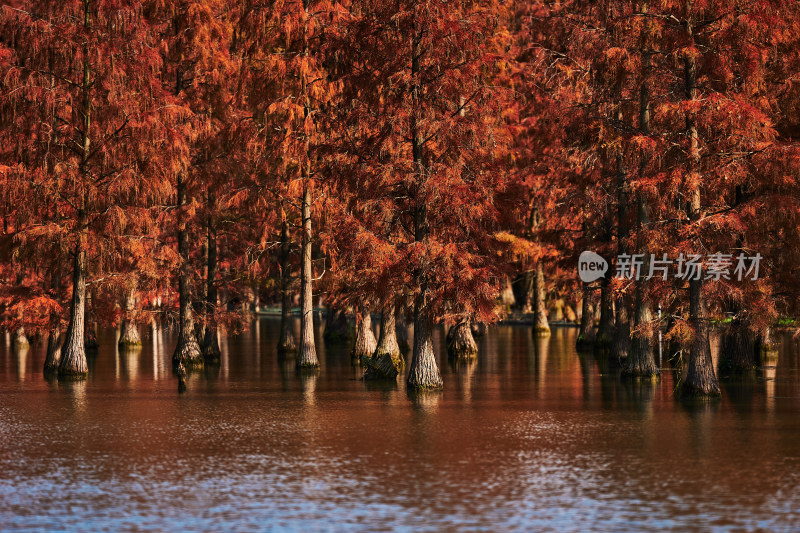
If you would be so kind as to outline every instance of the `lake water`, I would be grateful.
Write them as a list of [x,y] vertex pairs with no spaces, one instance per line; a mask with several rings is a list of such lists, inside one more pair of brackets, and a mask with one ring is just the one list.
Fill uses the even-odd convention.
[[293,365],[280,365],[275,351],[279,321],[262,317],[247,333],[222,340],[223,359],[220,368],[191,375],[186,393],[179,395],[170,363],[175,334],[144,329],[143,350],[125,354],[116,352],[114,331],[100,332],[101,351],[90,359],[90,376],[83,382],[46,381],[42,375],[43,345],[17,355],[0,336],[0,530],[142,531],[387,530],[653,531],[673,528],[682,531],[800,530],[800,355],[796,342],[784,337],[777,359],[751,378],[723,384],[723,399],[710,404],[684,405],[672,399],[673,378],[663,361],[664,379],[652,386],[621,382],[603,360],[574,352],[575,329],[556,329],[551,339],[534,340],[527,326],[498,326],[478,340],[481,352],[476,364],[451,366],[443,356],[443,332],[436,332],[445,391],[409,396],[402,379],[394,386],[364,384],[345,347],[325,347],[318,336],[321,371],[315,376],[296,376]]

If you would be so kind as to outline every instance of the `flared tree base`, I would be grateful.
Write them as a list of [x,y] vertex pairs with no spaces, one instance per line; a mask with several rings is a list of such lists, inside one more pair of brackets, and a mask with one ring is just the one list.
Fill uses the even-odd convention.
[[625,358],[622,364],[622,377],[651,381],[657,381],[660,377],[660,372],[655,363],[653,355],[652,346],[648,337],[637,337],[631,341],[629,356]]
[[462,322],[455,325],[448,331],[447,342],[448,358],[453,359],[470,360],[476,358],[478,353],[478,347],[473,337],[471,328],[469,322]]
[[180,340],[173,355],[173,365],[176,369],[182,364],[187,370],[190,369],[202,368],[204,365],[204,360],[199,345],[195,339],[185,339],[184,340]]
[[62,346],[60,340],[60,330],[57,328],[51,330],[48,336],[48,342],[43,370],[45,374],[57,374],[59,365],[61,360],[61,356]]
[[371,357],[366,360],[366,368],[363,379],[368,381],[383,380],[396,380],[402,367],[398,367],[396,362],[389,353],[385,353],[375,357]]
[[67,378],[82,379],[88,375],[88,365],[85,351],[82,346],[78,346],[71,344],[62,348],[62,354],[58,369],[58,376],[61,378]]
[[315,369],[320,367],[320,363],[315,351],[313,348],[301,347],[297,356],[296,367],[299,369]]
[[292,335],[284,336],[279,340],[277,348],[278,354],[284,356],[289,355],[287,356],[294,357],[297,351],[297,346]]
[[219,345],[217,328],[213,327],[207,327],[205,331],[205,336],[203,340],[202,354],[206,365],[216,365],[220,364],[221,356],[221,350]]
[[755,336],[744,324],[734,322],[722,338],[719,355],[719,368],[721,376],[732,376],[752,373],[758,366],[758,352]]
[[431,354],[420,358],[418,361],[412,361],[412,365],[409,371],[407,382],[408,388],[414,390],[434,390],[443,388],[443,382],[433,354]]
[[141,346],[142,344],[141,337],[138,329],[135,324],[125,321],[122,326],[120,338],[118,342],[119,347],[134,346]]

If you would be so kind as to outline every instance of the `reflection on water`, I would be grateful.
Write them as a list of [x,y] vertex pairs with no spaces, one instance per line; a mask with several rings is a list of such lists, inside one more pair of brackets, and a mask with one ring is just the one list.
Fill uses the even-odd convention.
[[114,330],[100,332],[100,352],[90,357],[90,377],[83,381],[46,380],[41,372],[46,347],[34,344],[28,351],[14,351],[7,337],[0,354],[0,529],[143,530],[318,529],[476,529],[648,531],[668,529],[793,530],[800,521],[800,357],[797,343],[786,337],[777,354],[756,373],[725,381],[720,402],[687,405],[673,401],[673,377],[666,367],[659,383],[620,381],[616,366],[603,357],[574,352],[575,329],[555,329],[550,339],[536,339],[526,327],[496,327],[478,339],[480,357],[474,362],[447,362],[442,331],[435,334],[445,391],[408,393],[402,379],[395,383],[363,383],[346,346],[325,346],[318,337],[319,372],[296,372],[293,361],[279,360],[275,350],[279,321],[263,319],[239,337],[220,336],[221,364],[189,375],[188,391],[180,396],[170,362],[176,335],[159,327],[142,328],[143,347],[132,350],[117,350]]

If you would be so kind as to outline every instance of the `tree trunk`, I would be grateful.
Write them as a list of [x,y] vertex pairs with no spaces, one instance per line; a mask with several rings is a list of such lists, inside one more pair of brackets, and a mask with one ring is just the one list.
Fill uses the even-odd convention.
[[[200,348],[195,336],[194,327],[191,292],[189,278],[190,274],[188,234],[185,222],[181,221],[178,234],[178,245],[181,262],[179,274],[179,327],[178,342],[173,357],[173,365],[176,369],[181,363],[187,368],[204,366]],[[177,204],[179,209],[186,204],[185,182],[179,177],[177,185]]]
[[343,310],[329,306],[327,312],[325,327],[323,335],[324,340],[328,343],[335,344],[343,344],[348,342],[354,337],[352,333],[347,315]]
[[422,298],[418,297],[415,302],[414,331],[414,337],[412,357],[407,380],[408,386],[413,389],[434,389],[441,388],[443,384],[435,357],[432,335],[432,321],[427,315],[422,305]]
[[215,364],[219,363],[221,355],[218,339],[218,330],[216,320],[216,315],[218,299],[218,293],[216,281],[218,264],[217,259],[216,229],[210,220],[207,231],[207,267],[206,290],[206,303],[205,310],[207,319],[206,324],[203,343],[203,354],[205,362],[211,364]]
[[320,364],[316,353],[313,324],[312,275],[312,247],[311,238],[312,234],[311,219],[310,191],[307,183],[304,183],[301,209],[302,213],[302,258],[301,281],[301,335],[299,351],[297,361],[297,368],[317,368]]
[[591,303],[592,295],[592,288],[590,283],[583,283],[582,306],[582,312],[579,333],[576,344],[576,349],[581,350],[593,345],[595,336],[594,329],[594,315]]
[[[653,351],[652,332],[650,326],[652,315],[650,304],[648,300],[648,280],[636,278],[634,294],[634,329],[631,336],[631,342],[629,354],[623,369],[623,374],[631,376],[653,379],[659,375],[659,371],[655,363]],[[640,89],[640,99],[639,120],[641,133],[648,136],[650,132],[650,110],[649,69],[650,56],[649,45],[646,35],[642,42],[642,61],[643,79]],[[637,196],[637,229],[641,232],[649,222],[649,214],[646,199],[643,193],[639,192]],[[640,237],[636,251],[643,254],[645,259],[643,270],[649,273],[649,254]],[[640,6],[644,13],[648,10],[647,1]]]
[[352,353],[352,357],[360,360],[363,358],[371,358],[375,353],[377,347],[377,343],[371,325],[371,315],[369,309],[363,308],[360,320],[357,320],[356,329],[356,338],[354,347]]
[[397,310],[395,308],[396,328],[396,334],[399,347],[402,353],[406,354],[411,353],[413,341],[413,324],[409,324],[404,313],[397,314]]
[[646,281],[642,280],[635,290],[635,306],[634,329],[632,335],[629,354],[625,361],[623,368],[623,375],[652,379],[659,375],[659,371],[655,363],[653,351],[652,333],[650,327],[652,316],[650,305],[646,300]]
[[[738,374],[754,370],[757,366],[757,341],[756,334],[750,326],[748,318],[737,312],[727,329],[723,334],[720,345],[719,360],[720,373]],[[734,307],[738,309],[738,305]]]
[[522,282],[523,286],[522,311],[524,313],[530,313],[534,312],[533,296],[535,283],[535,271],[526,270],[523,275]]
[[15,348],[29,347],[30,343],[26,335],[24,327],[20,326],[15,331],[13,337],[13,344]]
[[509,309],[516,305],[516,300],[514,294],[514,292],[509,279],[506,277],[504,287],[501,291],[500,296],[500,301],[502,305]]
[[86,292],[85,305],[85,346],[86,350],[94,352],[98,351],[99,345],[97,335],[97,326],[96,317],[93,309],[92,300],[92,293],[87,290]]
[[[70,318],[58,370],[59,376],[82,376],[88,373],[84,338],[85,326],[85,304],[86,292],[85,253],[86,230],[80,228],[74,254],[73,273],[73,291],[70,312]],[[85,225],[86,217],[82,212],[78,217],[84,222],[81,227]]]
[[777,353],[777,345],[771,328],[767,327],[757,338],[757,345],[759,356],[766,356]]
[[278,346],[278,352],[282,355],[286,355],[290,354],[294,356],[297,348],[294,337],[291,311],[293,304],[293,294],[291,290],[290,251],[290,244],[288,230],[288,222],[283,208],[281,206],[281,243],[280,247],[281,305],[281,317],[280,334]]
[[[703,294],[703,279],[689,280],[689,324],[693,331],[693,336],[689,349],[686,373],[681,383],[681,394],[690,397],[702,397],[719,396],[720,390],[714,370],[710,347],[708,322]],[[686,99],[692,101],[696,100],[696,60],[693,54],[687,53],[684,58],[685,87]],[[689,163],[690,172],[700,160],[697,128],[692,117],[687,116],[687,126],[691,157]],[[699,185],[693,185],[690,191],[689,219],[694,223],[701,218],[701,198]],[[685,26],[691,43],[694,44],[693,23],[691,12],[691,0],[687,0]]]
[[[432,389],[441,388],[443,384],[436,361],[432,338],[433,319],[427,302],[428,290],[428,265],[427,258],[423,258],[422,263],[414,269],[413,276],[418,292],[414,299],[414,338],[411,362],[406,385],[411,389]],[[418,84],[420,68],[421,46],[422,38],[414,22],[411,57],[411,74],[413,82],[411,89],[412,109],[410,119],[410,133],[413,163],[417,181],[414,193],[414,241],[420,243],[427,243],[429,235],[426,200],[422,194],[426,179],[423,134],[420,128],[419,103],[421,95]]]
[[471,324],[470,320],[463,320],[450,328],[447,337],[447,344],[448,354],[451,359],[471,360],[476,358],[478,353],[478,348],[472,334]]
[[375,351],[375,357],[380,358],[383,354],[388,354],[398,369],[402,368],[405,364],[400,349],[397,338],[395,319],[395,308],[394,304],[388,304],[382,313],[380,333],[377,347]]
[[48,335],[48,340],[45,360],[43,369],[45,374],[51,374],[57,372],[61,358],[61,350],[60,337],[61,331],[59,326],[51,328]]
[[[59,376],[85,376],[88,372],[84,340],[86,284],[86,256],[88,221],[88,195],[84,192],[77,215],[77,236],[73,261],[73,291],[70,310],[70,318],[58,370]],[[91,147],[90,138],[91,116],[91,95],[88,45],[85,41],[83,46],[82,83],[81,89],[83,98],[82,108],[83,120],[82,147],[80,170],[81,177],[86,180],[88,172],[87,165]],[[91,17],[88,0],[84,0],[83,13],[84,17],[83,24],[87,33],[91,27]]]
[[[630,296],[626,293],[618,295],[615,302],[615,321],[614,334],[611,346],[611,357],[620,361],[628,356],[631,340],[631,302]],[[627,254],[628,250],[624,242],[629,232],[627,221],[628,207],[628,191],[627,174],[622,162],[622,158],[619,154],[617,158],[618,164],[618,207],[617,216],[618,238],[618,255]],[[622,122],[621,112],[618,120]]]
[[614,331],[614,317],[610,285],[610,281],[606,276],[600,279],[600,318],[597,332],[595,340],[595,348],[602,351],[609,350],[613,341]]
[[385,352],[372,358],[367,359],[366,369],[363,378],[368,381],[375,380],[395,380],[399,372],[396,364],[389,354]]
[[124,302],[125,316],[122,322],[120,338],[118,343],[120,347],[133,346],[141,346],[142,343],[138,328],[135,323],[135,290],[132,289],[126,292]]
[[535,269],[534,290],[534,310],[535,314],[534,321],[534,335],[537,337],[545,337],[550,336],[551,332],[546,312],[545,291],[544,277],[542,265],[538,262]]
[[[651,328],[652,316],[650,304],[647,299],[648,289],[648,281],[640,278],[636,283],[634,298],[634,327],[631,337],[629,353],[623,367],[623,375],[652,379],[658,377],[659,371],[654,361],[652,334]],[[638,209],[639,213],[638,220],[641,228],[648,222],[647,210],[644,197],[640,195],[638,201]],[[646,249],[640,249],[640,253],[644,253],[645,259],[644,269],[649,271],[649,255]]]

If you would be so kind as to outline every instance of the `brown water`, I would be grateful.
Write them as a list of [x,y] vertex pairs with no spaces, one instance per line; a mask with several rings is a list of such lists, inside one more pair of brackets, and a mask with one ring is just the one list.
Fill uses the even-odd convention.
[[24,354],[14,354],[0,336],[0,530],[210,531],[277,530],[583,530],[642,531],[657,530],[800,531],[800,349],[785,338],[777,359],[753,378],[725,385],[721,402],[690,407],[673,401],[670,372],[655,386],[624,384],[603,361],[574,352],[575,330],[558,329],[551,339],[535,341],[525,326],[496,326],[480,341],[480,361],[455,368],[440,358],[445,392],[409,396],[401,379],[395,387],[361,383],[345,348],[318,347],[322,366],[319,376],[296,376],[293,366],[281,367],[275,352],[279,322],[262,318],[248,333],[222,341],[223,363],[216,371],[191,375],[186,393],[180,396],[169,363],[175,339],[171,333],[146,334],[142,351],[118,355],[112,330],[100,334],[101,351],[91,359],[89,379],[78,383],[46,381],[41,374],[45,348],[36,345]]

